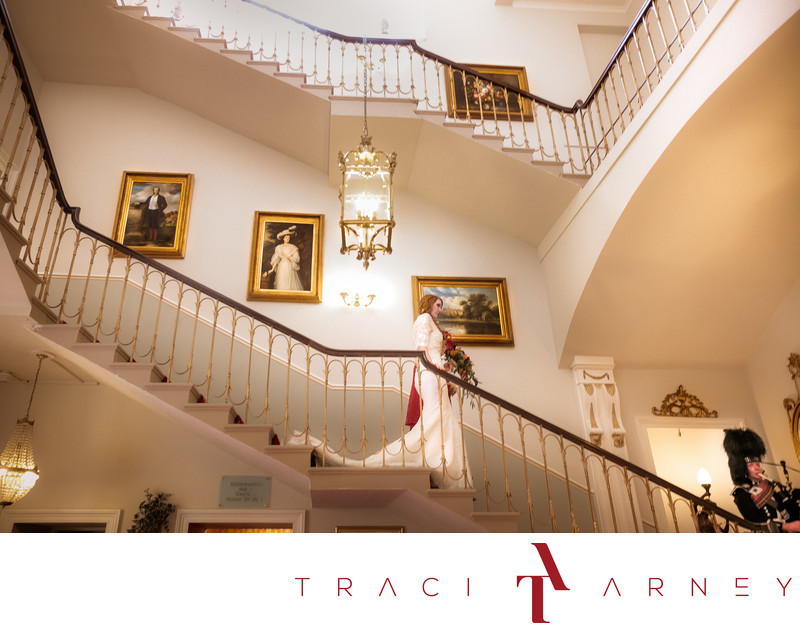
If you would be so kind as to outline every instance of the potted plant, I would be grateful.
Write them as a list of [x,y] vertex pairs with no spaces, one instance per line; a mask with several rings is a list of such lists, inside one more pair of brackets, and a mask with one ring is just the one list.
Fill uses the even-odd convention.
[[138,511],[134,516],[133,523],[127,532],[138,533],[152,533],[161,532],[162,528],[169,533],[168,521],[169,517],[176,509],[175,505],[166,501],[172,494],[160,492],[153,494],[149,489],[145,489],[145,499],[139,504]]

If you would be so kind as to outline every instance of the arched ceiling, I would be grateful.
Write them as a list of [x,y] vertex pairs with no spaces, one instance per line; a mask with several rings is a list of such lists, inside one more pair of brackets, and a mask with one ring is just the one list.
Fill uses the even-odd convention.
[[562,356],[562,363],[575,355],[611,355],[619,365],[742,365],[781,300],[800,277],[800,69],[796,63],[800,49],[800,14],[796,14],[731,75],[682,129],[642,183],[619,220],[598,259],[575,312]]

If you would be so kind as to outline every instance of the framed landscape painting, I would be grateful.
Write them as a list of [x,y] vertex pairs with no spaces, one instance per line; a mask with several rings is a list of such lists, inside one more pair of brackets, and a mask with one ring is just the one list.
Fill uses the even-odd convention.
[[253,236],[247,296],[250,300],[273,300],[307,302],[321,302],[322,276],[322,235],[323,215],[256,212],[254,219]]
[[489,79],[490,81],[448,66],[446,70],[446,75],[448,116],[455,118],[512,120],[533,120],[531,101],[505,89],[511,87],[527,92],[529,91],[525,67],[514,66],[475,65],[470,64],[469,68]]
[[505,278],[465,278],[412,276],[413,303],[415,311],[421,297],[426,294],[434,294],[442,298],[443,308],[438,320],[441,327],[452,335],[454,342],[462,344],[513,344],[513,337]]
[[189,213],[192,193],[193,175],[125,171],[123,175],[113,234],[114,240],[147,256],[155,258],[183,258],[185,253]]

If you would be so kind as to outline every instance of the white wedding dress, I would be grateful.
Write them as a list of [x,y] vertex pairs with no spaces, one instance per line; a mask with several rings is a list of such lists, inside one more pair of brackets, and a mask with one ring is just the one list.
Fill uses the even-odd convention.
[[[325,449],[319,440],[309,436],[308,443],[315,446],[314,452],[319,459],[323,458],[326,465],[369,467],[432,467],[431,478],[436,488],[472,488],[472,478],[462,435],[462,427],[460,421],[453,411],[447,389],[447,382],[422,366],[420,372],[420,395],[422,407],[421,418],[411,430],[379,451],[362,460],[345,458],[329,449]],[[437,359],[441,356],[443,336],[430,314],[426,313],[417,317],[413,328],[414,348],[426,347],[429,357]],[[307,443],[303,434],[295,434],[288,439],[288,444],[302,444]]]

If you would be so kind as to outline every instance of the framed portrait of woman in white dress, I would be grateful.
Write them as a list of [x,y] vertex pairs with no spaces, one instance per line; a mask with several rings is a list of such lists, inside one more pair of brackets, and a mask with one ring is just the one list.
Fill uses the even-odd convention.
[[322,283],[322,228],[323,216],[288,213],[270,213],[257,211],[255,215],[247,297],[252,300],[276,300],[306,302],[320,302]]

